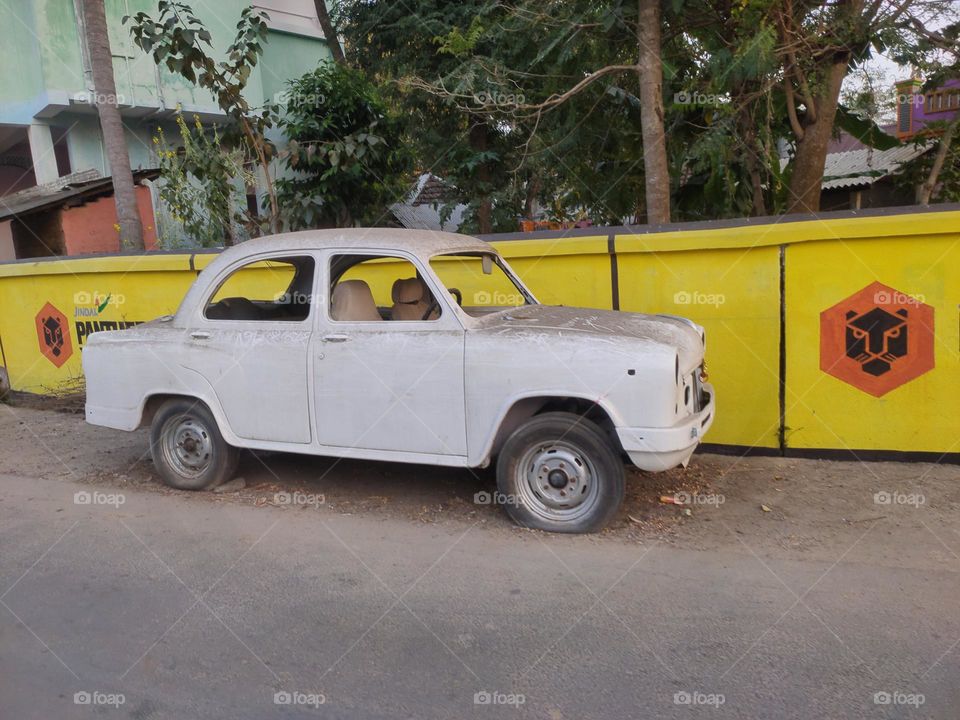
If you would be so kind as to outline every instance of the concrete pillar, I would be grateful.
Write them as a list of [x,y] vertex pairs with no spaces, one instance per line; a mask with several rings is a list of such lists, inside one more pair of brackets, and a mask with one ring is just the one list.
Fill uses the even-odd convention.
[[16,259],[15,247],[13,239],[12,228],[12,220],[0,221],[0,262],[12,261]]
[[28,127],[28,136],[33,166],[37,184],[45,184],[56,180],[59,176],[51,129],[49,125],[35,122]]

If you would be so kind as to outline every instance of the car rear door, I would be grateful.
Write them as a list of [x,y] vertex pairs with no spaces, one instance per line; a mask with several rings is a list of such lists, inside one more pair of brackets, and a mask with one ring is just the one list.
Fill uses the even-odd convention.
[[229,427],[240,438],[256,441],[308,444],[312,441],[311,417],[309,409],[308,364],[314,314],[312,299],[316,290],[317,259],[309,253],[276,253],[242,261],[224,271],[213,284],[216,288],[204,301],[187,334],[186,345],[182,363],[185,368],[199,374],[208,382],[222,407]]

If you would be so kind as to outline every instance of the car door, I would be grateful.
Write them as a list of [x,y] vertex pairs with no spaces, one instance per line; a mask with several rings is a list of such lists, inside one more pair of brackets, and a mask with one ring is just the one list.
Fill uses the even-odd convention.
[[[358,456],[369,450],[452,456],[466,456],[466,446],[463,375],[464,328],[447,303],[448,297],[412,255],[329,251],[323,263],[330,292],[318,312],[317,332],[313,342],[316,429],[319,445],[354,450]],[[428,319],[390,320],[391,316],[420,318],[421,313],[390,304],[399,297],[394,287],[398,279],[411,286],[418,277],[440,305]],[[339,280],[366,285],[376,300],[351,299],[350,312],[336,316],[331,307],[339,291],[335,287]],[[355,263],[341,275],[344,264]],[[426,312],[429,301],[419,306]]]
[[257,441],[308,444],[312,439],[308,383],[308,361],[314,314],[312,299],[315,292],[317,260],[311,253],[271,254],[245,260],[225,270],[213,284],[215,288],[201,304],[187,337],[182,364],[205,378],[221,405],[230,429],[241,438]]

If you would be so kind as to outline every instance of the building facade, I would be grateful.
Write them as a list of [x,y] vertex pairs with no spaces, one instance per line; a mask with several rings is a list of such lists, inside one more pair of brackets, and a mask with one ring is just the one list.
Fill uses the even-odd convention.
[[[94,99],[94,90],[82,25],[81,0],[0,0],[0,46],[4,59],[0,82],[0,208],[5,196],[38,185],[55,184],[58,178],[92,169],[109,176]],[[178,107],[187,115],[196,115],[207,125],[224,119],[211,95],[157,64],[135,46],[121,18],[142,11],[157,15],[157,0],[105,0],[118,100],[126,128],[131,167],[139,170],[157,166],[152,139],[161,127],[169,139],[179,136],[173,119]],[[258,0],[254,5],[268,12],[270,31],[261,61],[253,71],[245,94],[253,107],[278,97],[288,80],[302,75],[331,57],[316,16],[314,0]],[[213,53],[222,53],[232,42],[241,11],[251,2],[246,0],[194,0],[190,5],[212,35]],[[0,261],[11,249],[4,249],[0,232]]]

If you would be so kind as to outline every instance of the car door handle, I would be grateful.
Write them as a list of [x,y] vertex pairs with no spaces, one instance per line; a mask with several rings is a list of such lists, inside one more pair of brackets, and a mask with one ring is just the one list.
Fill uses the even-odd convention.
[[193,331],[190,336],[194,339],[201,340],[205,340],[211,337],[210,333],[206,331]]
[[322,337],[323,342],[338,343],[345,342],[349,340],[348,336],[344,334],[329,334]]

